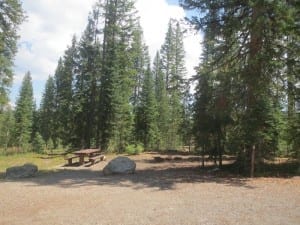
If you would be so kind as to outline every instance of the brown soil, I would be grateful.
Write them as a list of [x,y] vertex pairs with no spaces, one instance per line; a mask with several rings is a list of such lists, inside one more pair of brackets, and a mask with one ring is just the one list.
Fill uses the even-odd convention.
[[[299,177],[287,178],[262,178],[248,179],[234,176],[217,174],[212,171],[202,171],[199,167],[200,163],[196,157],[187,156],[169,157],[165,155],[144,154],[131,157],[137,164],[137,172],[132,175],[103,176],[101,171],[111,157],[106,162],[102,162],[90,167],[62,167],[52,173],[42,173],[34,178],[14,181],[0,180],[0,225],[28,224],[59,225],[73,225],[82,224],[86,225],[107,224],[167,225],[172,224],[186,225],[201,224],[262,224],[267,225],[300,224],[300,181]],[[164,160],[154,160],[154,157],[160,157]]]

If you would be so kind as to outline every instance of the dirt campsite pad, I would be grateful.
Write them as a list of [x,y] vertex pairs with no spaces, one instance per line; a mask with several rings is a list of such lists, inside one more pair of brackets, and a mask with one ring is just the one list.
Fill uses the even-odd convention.
[[113,224],[132,225],[136,224],[163,225],[224,224],[262,224],[267,225],[300,224],[300,181],[299,177],[285,178],[260,178],[250,179],[227,176],[223,177],[212,171],[201,172],[198,157],[182,156],[175,158],[164,158],[165,156],[155,156],[163,159],[158,162],[153,154],[141,154],[143,155],[129,157],[136,161],[137,167],[136,173],[132,175],[126,175],[104,176],[101,171],[111,158],[90,167],[61,167],[55,172],[40,174],[34,178],[19,180],[0,180],[0,225],[34,225],[39,224],[48,225],[75,225],[79,224],[92,225],[100,224],[104,225]]

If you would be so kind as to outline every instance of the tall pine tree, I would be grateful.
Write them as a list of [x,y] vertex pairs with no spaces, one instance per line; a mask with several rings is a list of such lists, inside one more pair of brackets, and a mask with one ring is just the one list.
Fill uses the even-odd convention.
[[105,24],[103,36],[102,71],[101,83],[100,104],[101,147],[104,149],[116,149],[119,151],[123,151],[132,138],[133,128],[133,123],[132,106],[128,103],[133,92],[134,82],[133,59],[126,53],[131,49],[134,35],[132,34],[137,26],[137,19],[135,13],[134,2],[132,1],[118,0],[107,0],[105,7]]
[[165,75],[165,81],[167,93],[169,103],[169,115],[167,139],[167,148],[177,148],[182,142],[182,136],[179,130],[183,122],[182,118],[183,110],[183,95],[184,77],[186,73],[185,62],[185,54],[183,42],[183,34],[180,27],[179,23],[175,20],[170,20],[164,43],[161,49],[161,68]]
[[34,105],[33,96],[32,78],[31,77],[30,72],[27,72],[24,77],[23,80],[20,91],[19,97],[16,104],[15,115],[15,138],[17,146],[21,147],[23,151],[26,151],[30,150],[29,144],[31,137],[33,118]]
[[[232,106],[236,114],[235,128],[240,131],[235,133],[240,141],[239,157],[238,161],[243,169],[247,171],[251,171],[251,175],[253,175],[255,163],[258,167],[263,156],[265,156],[276,148],[278,136],[276,133],[276,128],[278,124],[274,111],[276,111],[276,101],[274,101],[274,87],[273,82],[277,80],[278,71],[284,69],[285,65],[281,63],[280,57],[285,51],[285,44],[284,39],[288,36],[295,26],[297,17],[291,5],[286,1],[247,1],[243,2],[235,1],[230,2],[226,1],[206,1],[208,0],[194,1],[189,0],[187,1],[181,1],[186,9],[195,9],[203,12],[196,16],[192,17],[190,21],[194,24],[196,29],[212,29],[215,43],[211,62],[213,67],[212,71],[216,73],[222,71],[226,66],[227,81],[220,85],[227,85],[233,82],[235,87],[240,87],[235,93],[239,93],[239,100]],[[237,98],[237,96],[232,96],[232,98]]]
[[155,83],[155,94],[157,105],[157,111],[158,115],[157,120],[157,124],[158,132],[156,148],[159,150],[162,150],[167,148],[167,136],[169,120],[169,112],[168,97],[166,87],[166,83],[165,74],[162,69],[162,65],[161,58],[159,52],[157,52],[153,63],[153,72]]
[[101,64],[101,54],[99,39],[98,37],[99,33],[98,25],[99,21],[100,9],[97,4],[90,15],[89,14],[88,24],[82,37],[78,45],[78,71],[75,77],[75,88],[74,99],[76,99],[75,108],[75,135],[78,145],[83,148],[96,147],[97,131],[98,116],[97,118],[98,110],[97,105],[99,96],[98,85],[100,80]]
[[157,124],[157,118],[158,116],[157,111],[157,107],[155,95],[154,82],[153,75],[151,71],[150,65],[149,65],[144,77],[142,87],[142,91],[141,91],[139,104],[137,110],[137,123],[136,127],[137,127],[138,140],[144,144],[145,149],[152,149],[156,147],[158,131]]
[[39,131],[43,138],[45,142],[47,147],[51,146],[53,142],[53,147],[57,147],[57,141],[58,135],[57,128],[58,124],[57,122],[59,117],[57,115],[57,109],[56,90],[54,78],[50,76],[46,82],[45,89],[41,102],[40,108],[39,111]]
[[74,126],[73,122],[74,114],[74,110],[73,91],[74,93],[73,83],[75,75],[78,69],[78,54],[76,37],[73,35],[72,44],[67,49],[64,54],[63,58],[59,59],[56,71],[54,76],[55,88],[55,92],[56,110],[55,110],[57,133],[58,138],[62,140],[62,144],[65,145],[70,144],[72,139],[74,135]]

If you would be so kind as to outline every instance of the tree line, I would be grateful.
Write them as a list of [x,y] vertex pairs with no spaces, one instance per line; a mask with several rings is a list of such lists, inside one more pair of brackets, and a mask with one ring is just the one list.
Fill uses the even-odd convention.
[[226,150],[235,153],[238,158],[237,163],[241,170],[251,171],[252,176],[254,167],[258,170],[264,159],[281,153],[300,157],[300,114],[296,107],[299,102],[299,67],[299,36],[299,3],[295,1],[266,1],[262,0],[256,1],[234,1],[182,0],[181,5],[188,10],[197,10],[199,16],[193,16],[189,19],[196,29],[204,32],[202,61],[197,69],[197,74],[194,78],[196,82],[196,87],[194,107],[194,133],[197,143],[202,149],[203,153],[212,149],[215,157],[219,159],[219,165],[222,166],[222,155]]
[[6,140],[7,146],[15,145],[26,149],[37,139],[44,141],[48,148],[56,148],[60,145],[72,148],[100,148],[105,150],[123,152],[128,145],[141,145],[146,149],[175,149],[185,142],[180,131],[182,127],[185,110],[183,100],[188,89],[185,64],[185,53],[183,43],[183,32],[178,21],[170,19],[164,43],[156,55],[152,65],[147,46],[143,39],[143,33],[133,1],[119,1],[98,1],[89,16],[87,25],[82,35],[79,39],[74,36],[70,45],[59,60],[54,75],[48,77],[40,106],[35,106],[33,98],[31,77],[29,72],[25,75],[14,112],[12,129],[14,129],[10,137],[10,141]]
[[[147,47],[143,40],[143,34],[133,1],[117,0],[97,1],[89,16],[86,28],[79,40],[75,36],[59,61],[55,73],[47,81],[41,104],[37,110],[33,100],[30,73],[26,74],[15,109],[11,111],[1,103],[1,146],[29,146],[41,139],[50,149],[61,145],[76,148],[98,147],[105,150],[122,152],[130,145],[140,145],[149,150],[175,149],[183,145],[195,145],[195,149],[204,155],[208,154],[222,167],[222,157],[225,152],[237,155],[237,165],[241,170],[258,169],[264,158],[282,154],[299,158],[300,137],[299,88],[299,6],[297,1],[236,1],[180,0],[181,6],[186,10],[192,10],[192,15],[188,20],[195,30],[200,30],[204,33],[203,50],[195,75],[190,79],[186,79],[185,56],[182,27],[178,21],[170,20],[163,45],[151,63]],[[196,86],[192,95],[191,86]]]

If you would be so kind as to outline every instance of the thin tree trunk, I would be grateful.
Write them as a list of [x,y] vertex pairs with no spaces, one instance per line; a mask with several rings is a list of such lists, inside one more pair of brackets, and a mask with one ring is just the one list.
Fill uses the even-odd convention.
[[254,177],[255,165],[255,145],[252,146],[251,157],[251,164],[250,173],[250,177],[252,178]]
[[202,168],[204,168],[205,164],[205,144],[202,148]]
[[218,133],[217,147],[218,149],[219,163],[219,168],[223,167],[222,166],[222,155],[223,153],[221,143],[221,135],[219,131]]

